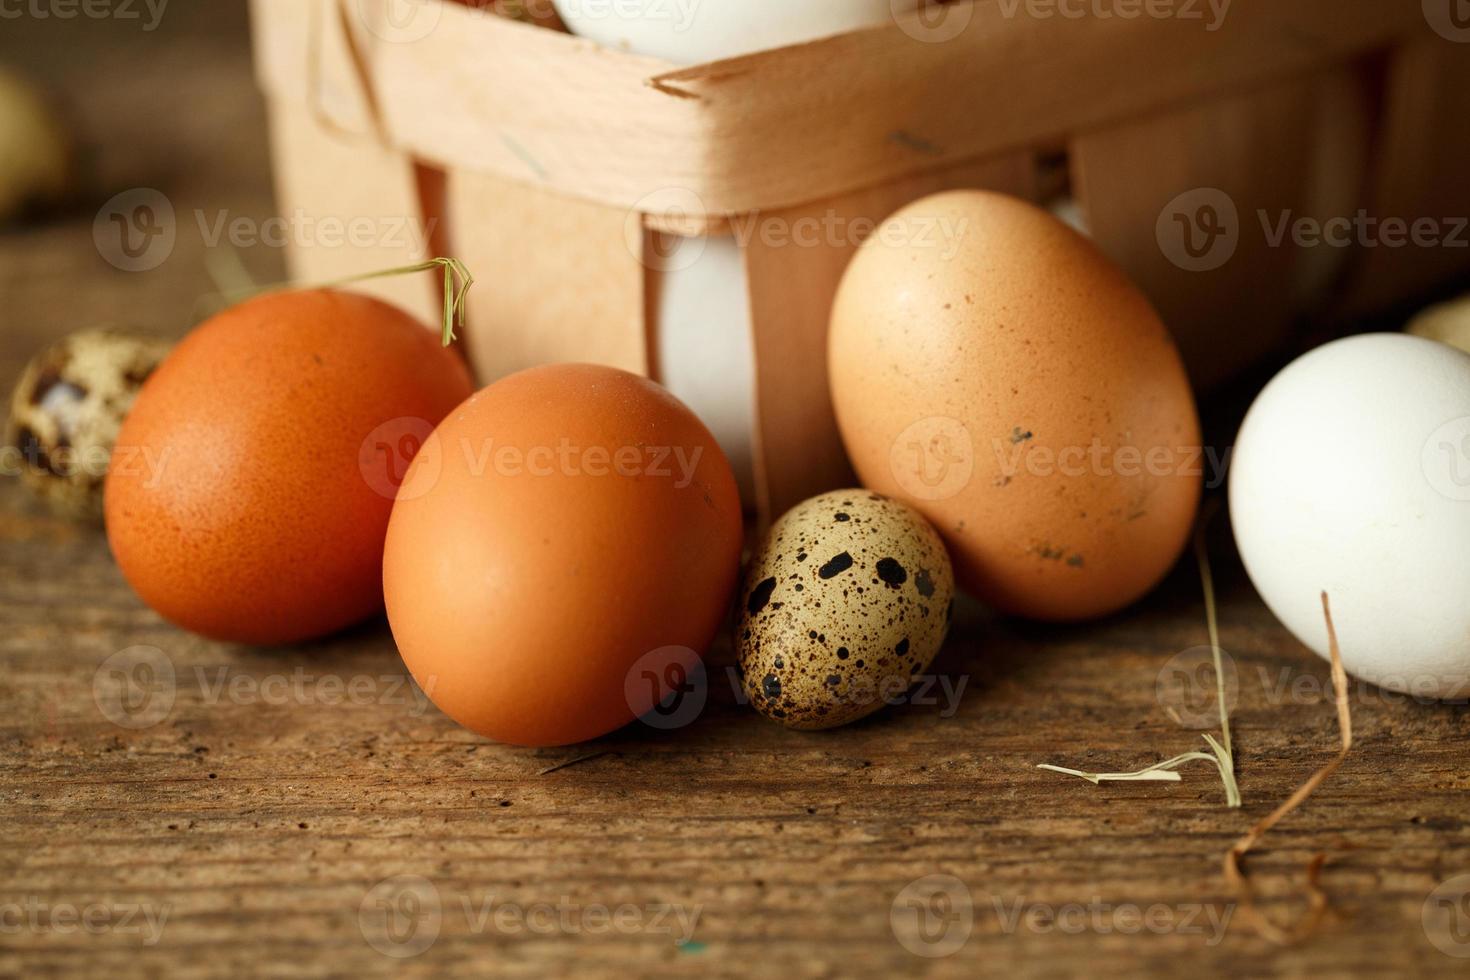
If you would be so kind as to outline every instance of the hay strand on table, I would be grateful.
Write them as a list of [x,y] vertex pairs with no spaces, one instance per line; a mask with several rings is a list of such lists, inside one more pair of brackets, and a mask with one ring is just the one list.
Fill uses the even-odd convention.
[[[1196,751],[1184,753],[1133,772],[1095,773],[1049,764],[1041,764],[1036,768],[1083,779],[1097,786],[1105,782],[1142,781],[1181,781],[1177,768],[1194,761],[1205,761],[1215,765],[1222,779],[1228,808],[1238,808],[1243,804],[1236,777],[1219,633],[1214,584],[1209,562],[1205,531],[1218,506],[1217,502],[1211,500],[1203,509],[1196,524],[1194,536],[1194,547],[1199,568],[1205,604],[1207,633],[1210,641],[1216,680],[1216,690],[1222,737],[1219,741],[1209,734],[1202,735],[1211,752]],[[1176,722],[1181,720],[1174,714]]]
[[1255,905],[1253,888],[1243,866],[1243,859],[1273,827],[1307,801],[1315,792],[1341,765],[1351,750],[1353,739],[1347,680],[1331,613],[1329,595],[1324,591],[1321,598],[1328,633],[1332,675],[1341,741],[1340,752],[1309,778],[1284,802],[1247,832],[1228,852],[1224,861],[1225,878],[1240,897],[1239,911],[1255,931],[1270,942],[1286,945],[1301,941],[1316,931],[1325,917],[1330,903],[1320,884],[1320,874],[1327,855],[1318,853],[1309,863],[1307,871],[1308,911],[1299,920],[1285,928],[1270,920]]

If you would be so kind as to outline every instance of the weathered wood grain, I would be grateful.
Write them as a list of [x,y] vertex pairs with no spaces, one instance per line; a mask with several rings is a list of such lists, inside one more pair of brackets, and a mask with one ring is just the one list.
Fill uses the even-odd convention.
[[[1201,609],[1187,568],[1139,610],[1099,626],[1056,629],[991,621],[968,609],[937,669],[953,683],[969,679],[953,718],[940,706],[904,705],[847,730],[815,736],[784,732],[739,705],[716,652],[707,708],[693,725],[666,733],[638,725],[585,748],[533,751],[486,744],[410,694],[385,629],[375,625],[317,646],[285,651],[232,649],[191,638],[160,623],[127,593],[99,536],[39,516],[9,483],[2,494],[0,765],[4,769],[1,903],[146,904],[169,912],[156,947],[133,935],[63,936],[44,929],[5,934],[0,970],[228,974],[260,968],[289,975],[395,967],[365,942],[356,916],[368,889],[393,874],[427,876],[445,903],[439,940],[407,966],[427,974],[479,970],[540,976],[575,971],[656,973],[758,964],[783,975],[891,975],[925,969],[962,976],[980,969],[1026,976],[1193,970],[1230,975],[1452,974],[1465,965],[1433,949],[1419,925],[1424,902],[1436,884],[1470,868],[1464,708],[1399,703],[1367,688],[1354,692],[1359,745],[1348,765],[1252,865],[1271,912],[1293,910],[1304,862],[1319,848],[1334,854],[1324,880],[1342,915],[1317,942],[1279,952],[1236,928],[1214,947],[1210,935],[1067,935],[1007,929],[995,906],[1094,903],[1231,908],[1218,865],[1225,847],[1330,754],[1334,735],[1324,667],[1281,633],[1232,568],[1226,570],[1223,643],[1240,665],[1241,695],[1235,723],[1245,810],[1228,812],[1208,767],[1189,770],[1183,783],[1094,787],[1034,770],[1040,760],[1105,769],[1131,768],[1192,746],[1198,737],[1169,720],[1154,691],[1161,664],[1202,640]],[[702,911],[692,945],[681,951],[667,935],[481,932],[458,903],[679,904]],[[898,946],[889,922],[893,901],[908,882],[941,872],[966,881],[977,907],[975,933],[954,958],[928,964]],[[155,726],[135,730],[108,723],[94,698],[94,674],[106,656],[138,643],[163,649],[178,670],[173,710]],[[334,679],[364,686],[353,698],[324,686]],[[1279,697],[1280,684],[1306,684],[1305,697]]]
[[[164,625],[127,591],[99,532],[51,519],[5,479],[0,496],[0,976],[493,975],[534,977],[753,973],[770,976],[1464,976],[1467,962],[1438,951],[1420,924],[1435,885],[1470,871],[1470,713],[1463,707],[1412,704],[1362,687],[1353,692],[1359,742],[1345,767],[1302,812],[1289,818],[1250,865],[1269,913],[1299,910],[1302,867],[1319,848],[1333,854],[1323,880],[1338,914],[1317,940],[1276,950],[1233,925],[1217,944],[1203,916],[1189,930],[1127,936],[1088,924],[1076,935],[1007,919],[1019,906],[1163,904],[1172,916],[1231,909],[1219,865],[1229,844],[1333,753],[1336,731],[1325,666],[1284,633],[1252,593],[1217,526],[1223,637],[1241,679],[1235,731],[1245,809],[1229,812],[1210,768],[1188,769],[1182,783],[1092,786],[1035,770],[1045,760],[1087,768],[1131,768],[1195,746],[1199,736],[1172,721],[1155,693],[1158,675],[1174,654],[1206,642],[1198,586],[1187,564],[1138,609],[1098,625],[1062,628],[994,621],[968,606],[935,670],[964,691],[951,718],[940,705],[902,705],[837,733],[788,734],[738,704],[725,674],[729,650],[715,651],[708,705],[692,725],[670,732],[639,725],[576,750],[530,751],[486,743],[413,698],[382,623],[306,648],[264,652],[205,643]],[[48,338],[104,318],[180,333],[207,284],[198,232],[181,233],[173,258],[151,274],[121,274],[101,261],[91,243],[91,214],[114,190],[157,185],[181,205],[265,218],[271,211],[263,116],[251,84],[243,22],[235,6],[178,6],[152,36],[115,23],[7,21],[3,55],[63,84],[96,146],[102,186],[65,221],[0,237],[0,384],[9,387],[25,357]],[[952,958],[928,960],[905,951],[891,927],[895,900],[911,881],[949,873],[968,885],[975,911],[973,934]],[[438,939],[422,955],[398,961],[365,941],[359,909],[376,883],[403,874],[429,878],[443,903]],[[94,695],[99,665],[135,644],[159,648],[177,670],[172,709],[152,727],[124,728],[106,719]],[[64,905],[168,912],[157,944],[133,926],[67,933],[17,916]],[[700,909],[691,944],[649,928],[594,933],[588,908],[626,904]],[[578,905],[583,917],[544,934],[478,923],[486,899],[513,906]],[[278,273],[280,256],[255,248],[244,259],[263,279]],[[364,685],[346,704],[332,683]]]

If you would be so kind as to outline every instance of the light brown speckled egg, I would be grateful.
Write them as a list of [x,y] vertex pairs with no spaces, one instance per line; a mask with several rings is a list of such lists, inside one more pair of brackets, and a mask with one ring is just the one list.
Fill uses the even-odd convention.
[[990,192],[954,190],[917,201],[898,212],[864,242],[848,267],[834,304],[829,335],[829,370],[835,415],[853,467],[865,485],[916,507],[942,534],[963,588],[998,612],[1042,620],[1079,621],[1110,614],[1140,599],[1164,578],[1188,543],[1201,492],[1204,456],[1192,388],[1170,334],[1143,292],[1091,241],[1027,201]]
[[102,489],[119,429],[142,383],[171,348],[167,341],[131,332],[106,328],[75,332],[41,353],[29,364],[12,396],[4,443],[19,453],[20,475],[24,483],[61,516],[100,521],[102,513]]
[[938,653],[948,630],[954,586],[951,562],[937,533],[918,513],[903,504],[865,489],[830,492],[799,504],[775,523],[752,559],[745,580],[736,638],[744,690],[757,710],[791,728],[811,730],[830,728],[858,720],[903,695]]

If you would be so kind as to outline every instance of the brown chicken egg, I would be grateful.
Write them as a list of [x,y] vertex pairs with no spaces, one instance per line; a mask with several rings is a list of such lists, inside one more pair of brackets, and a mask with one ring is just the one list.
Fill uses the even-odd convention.
[[598,738],[644,715],[683,685],[728,614],[743,540],[739,495],[729,463],[699,418],[658,384],[608,366],[561,364],[529,369],[499,380],[461,405],[433,432],[407,474],[392,513],[382,568],[389,622],[405,663],[434,704],[464,726],[496,741],[525,746],[556,746]]
[[437,334],[395,306],[355,293],[313,288],[257,296],[210,319],[190,333],[149,377],[123,423],[105,489],[105,518],[112,551],[127,581],[147,604],[171,622],[214,640],[261,645],[298,643],[356,624],[383,608],[381,572],[386,529],[402,473],[433,426],[473,392],[469,371],[454,350],[443,347]]
[[1079,620],[1108,614],[1142,597],[1166,574],[1184,547],[1198,505],[1203,471],[1198,416],[1183,364],[1165,327],[1143,294],[1088,240],[1040,208],[1000,194],[962,190],[931,196],[896,213],[862,246],[846,273],[834,306],[829,343],[831,386],[837,418],[853,464],[866,486],[912,505],[936,525],[954,561],[957,578],[966,589],[1002,612],[1047,620]]

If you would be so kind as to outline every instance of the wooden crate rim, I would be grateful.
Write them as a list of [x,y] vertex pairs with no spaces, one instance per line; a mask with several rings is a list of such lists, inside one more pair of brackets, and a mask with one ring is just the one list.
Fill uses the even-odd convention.
[[[1429,28],[1414,4],[1341,3],[1336,0],[1234,0],[1227,23],[1212,33],[1197,23],[1146,18],[1061,20],[1008,15],[999,0],[963,0],[954,7],[971,18],[959,36],[939,44],[916,41],[909,33],[922,15],[789,47],[683,68],[442,0],[429,0],[438,12],[437,28],[412,41],[385,41],[366,26],[392,0],[252,0],[259,81],[270,97],[304,102],[341,132],[381,141],[437,166],[488,173],[650,216],[653,224],[693,234],[719,227],[728,215],[788,207],[1010,150],[1061,141],[1075,133],[1335,63]],[[934,92],[999,93],[991,98],[934,99]]]

